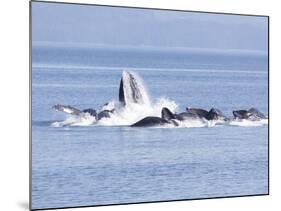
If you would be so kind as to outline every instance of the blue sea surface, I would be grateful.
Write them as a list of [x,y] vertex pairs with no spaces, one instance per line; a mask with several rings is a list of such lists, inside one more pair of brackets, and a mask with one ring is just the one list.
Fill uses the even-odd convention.
[[32,50],[32,209],[52,208],[157,201],[263,194],[268,194],[268,125],[255,127],[223,126],[192,128],[133,128],[126,126],[95,126],[51,127],[52,122],[65,119],[65,115],[54,111],[51,106],[58,104],[72,105],[78,108],[99,108],[105,103],[113,99],[118,99],[118,89],[121,76],[123,70],[133,71],[141,75],[152,101],[162,96],[177,102],[178,111],[184,111],[186,107],[198,107],[208,109],[215,107],[221,109],[227,116],[232,117],[232,110],[255,107],[268,116],[268,58],[266,53],[250,51],[242,51],[186,49],[166,49],[94,46],[49,45],[33,45]]

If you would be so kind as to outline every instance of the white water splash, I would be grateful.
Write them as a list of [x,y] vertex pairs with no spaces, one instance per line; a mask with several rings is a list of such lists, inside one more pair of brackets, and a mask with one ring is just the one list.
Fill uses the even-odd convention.
[[[200,119],[196,120],[194,118],[194,120],[178,121],[177,120],[178,126],[176,127],[189,128],[205,127],[210,127],[207,120]],[[214,126],[213,124],[212,128]]]
[[52,123],[51,126],[52,127],[56,127],[73,126],[88,126],[96,123],[96,118],[88,114],[86,114],[83,116],[70,115],[63,121],[57,121]]
[[244,119],[242,120],[234,120],[230,121],[229,125],[237,126],[246,127],[253,127],[267,125],[268,123],[268,119],[264,119],[257,121],[253,121]]
[[175,102],[166,98],[160,98],[156,100],[156,102],[151,104],[150,101],[146,104],[140,104],[132,103],[128,104],[124,107],[120,107],[116,109],[114,113],[112,113],[110,118],[104,118],[98,121],[97,125],[111,126],[130,125],[131,125],[147,116],[154,116],[161,117],[161,111],[163,107],[167,107],[168,108],[173,112],[175,112],[178,106]]

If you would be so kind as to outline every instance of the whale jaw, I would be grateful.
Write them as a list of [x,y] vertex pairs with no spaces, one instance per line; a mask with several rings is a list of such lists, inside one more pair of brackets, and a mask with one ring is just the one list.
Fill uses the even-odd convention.
[[124,105],[127,105],[132,103],[139,104],[145,104],[149,102],[147,94],[143,86],[142,87],[142,83],[140,80],[134,73],[126,71],[123,71],[121,81],[120,79],[119,94],[119,102]]

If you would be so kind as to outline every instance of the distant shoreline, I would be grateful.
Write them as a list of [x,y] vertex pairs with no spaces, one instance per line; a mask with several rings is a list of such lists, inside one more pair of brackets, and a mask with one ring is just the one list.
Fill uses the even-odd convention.
[[185,52],[204,53],[229,54],[237,54],[254,55],[267,56],[269,52],[260,50],[244,49],[228,49],[210,48],[178,47],[169,47],[141,45],[137,46],[129,45],[111,45],[101,44],[89,43],[67,42],[60,42],[40,41],[33,41],[32,43],[33,47],[40,47],[61,48],[95,48],[116,49],[127,49],[145,51],[166,51]]

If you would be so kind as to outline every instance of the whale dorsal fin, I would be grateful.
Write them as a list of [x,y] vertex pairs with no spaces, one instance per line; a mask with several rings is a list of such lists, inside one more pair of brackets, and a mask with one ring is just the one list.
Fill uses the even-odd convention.
[[69,105],[65,105],[57,104],[58,105],[54,105],[53,108],[58,111],[61,111],[68,114],[75,115],[79,115],[83,112],[82,111]]
[[161,116],[162,118],[166,120],[176,119],[175,115],[167,108],[165,106],[163,109],[162,107]]

